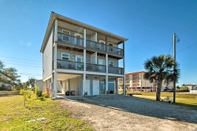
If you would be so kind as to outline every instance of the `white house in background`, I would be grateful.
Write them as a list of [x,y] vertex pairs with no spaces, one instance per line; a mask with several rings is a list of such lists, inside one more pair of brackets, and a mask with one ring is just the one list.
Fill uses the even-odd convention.
[[36,80],[35,85],[35,86],[40,88],[41,91],[43,91],[43,80],[42,79],[40,80]]
[[[115,88],[114,93],[118,93],[118,82],[117,78],[124,78],[125,62],[125,42],[127,39],[100,29],[89,25],[52,12],[50,18],[41,48],[40,52],[42,53],[43,69],[43,90],[46,90],[47,86],[50,90],[51,96],[55,98],[57,97],[57,92],[69,95],[79,95],[83,96],[84,94],[89,95],[97,95],[108,92],[108,81],[114,81]],[[104,90],[101,89],[99,84],[105,82]]]

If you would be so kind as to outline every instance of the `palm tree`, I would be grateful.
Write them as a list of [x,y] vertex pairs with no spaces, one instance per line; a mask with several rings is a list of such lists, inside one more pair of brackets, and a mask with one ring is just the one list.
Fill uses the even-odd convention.
[[177,83],[180,74],[179,69],[175,68],[174,70],[174,66],[177,67],[177,63],[174,60],[170,55],[164,56],[166,55],[161,55],[159,56],[153,56],[152,58],[147,60],[144,64],[144,68],[146,69],[147,73],[144,74],[144,78],[148,80],[152,83],[154,83],[153,82],[157,84],[156,100],[159,101],[160,101],[160,96],[162,84],[162,82],[169,84],[169,82],[171,82],[176,81]]

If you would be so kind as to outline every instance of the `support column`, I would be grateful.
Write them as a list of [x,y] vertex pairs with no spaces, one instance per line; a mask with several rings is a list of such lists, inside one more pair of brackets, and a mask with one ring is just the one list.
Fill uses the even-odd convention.
[[106,62],[105,60],[106,68],[106,73],[108,76],[108,64],[109,66],[108,58],[108,54],[106,54]]
[[54,97],[56,100],[57,96],[57,46],[56,42],[58,38],[57,36],[58,36],[57,32],[58,34],[58,20],[55,20],[55,41],[54,45],[55,43],[53,50],[54,48],[54,68],[53,79],[53,83]]
[[98,38],[97,37],[97,33],[95,33],[95,41],[96,43]]
[[116,89],[116,95],[120,94],[118,92],[118,78],[115,79]]
[[84,70],[83,75],[83,79],[82,83],[83,83],[81,91],[81,96],[84,96],[84,89],[86,86],[86,29],[84,29],[83,37],[84,39],[84,45],[83,58]]
[[95,52],[95,64],[97,64],[98,63],[97,52]]
[[108,75],[106,75],[105,80],[105,94],[107,94],[108,88]]
[[123,41],[123,76],[124,74],[123,81],[123,94],[126,95],[125,84],[125,45]]

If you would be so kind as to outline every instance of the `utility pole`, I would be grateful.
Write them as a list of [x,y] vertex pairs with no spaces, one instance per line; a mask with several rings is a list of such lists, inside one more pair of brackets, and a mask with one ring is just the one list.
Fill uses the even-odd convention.
[[[176,61],[176,33],[174,33],[173,36],[173,41],[174,53],[173,51],[174,58],[175,63]],[[174,88],[173,95],[173,103],[175,103],[176,99],[176,78],[173,83]],[[176,65],[174,65],[174,69],[176,69]]]

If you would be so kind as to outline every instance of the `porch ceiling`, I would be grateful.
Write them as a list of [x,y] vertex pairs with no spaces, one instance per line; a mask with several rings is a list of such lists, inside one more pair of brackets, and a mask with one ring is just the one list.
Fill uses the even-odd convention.
[[65,80],[74,78],[79,76],[81,75],[73,74],[57,74],[57,80]]

